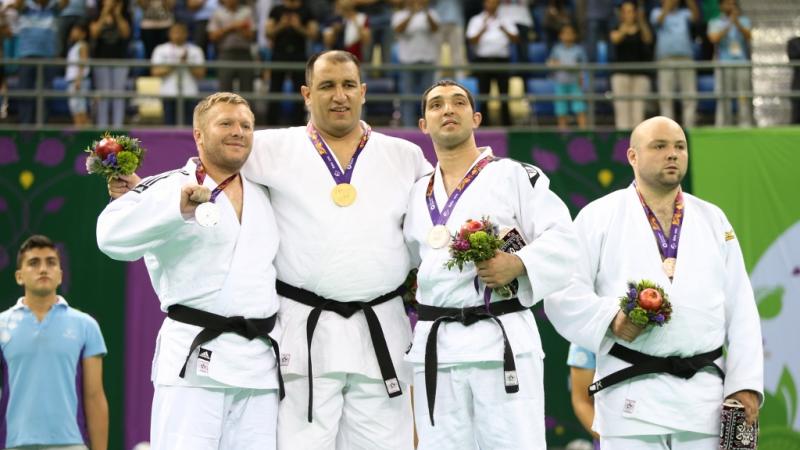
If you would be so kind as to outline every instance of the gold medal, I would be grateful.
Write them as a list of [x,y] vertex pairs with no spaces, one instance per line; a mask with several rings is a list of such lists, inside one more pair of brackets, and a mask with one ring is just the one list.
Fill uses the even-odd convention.
[[669,278],[673,278],[675,270],[676,258],[667,258],[662,261],[662,267],[665,273]]
[[427,242],[431,247],[435,249],[439,249],[444,247],[450,242],[451,238],[450,234],[447,228],[443,225],[435,225],[429,232],[427,238]]
[[351,184],[347,183],[336,184],[331,193],[331,196],[335,204],[342,207],[347,207],[354,203],[356,196],[356,190]]

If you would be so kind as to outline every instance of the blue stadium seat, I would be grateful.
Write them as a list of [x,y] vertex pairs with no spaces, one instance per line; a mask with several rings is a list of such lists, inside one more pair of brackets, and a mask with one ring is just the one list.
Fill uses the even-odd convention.
[[[555,95],[555,85],[553,80],[549,78],[530,78],[527,82],[527,93],[535,97],[539,95]],[[542,101],[538,101],[534,98],[532,102],[532,109],[536,116],[539,118],[547,116],[552,117],[555,115],[553,100]]]
[[218,79],[214,78],[209,78],[207,77],[197,81],[199,93],[213,93],[219,91],[219,84]]
[[[49,118],[60,116],[72,117],[68,105],[68,98],[63,97],[61,98],[51,98],[47,100],[47,113]],[[56,77],[53,81],[52,88],[54,91],[67,92],[68,87],[68,83],[64,77]]]
[[[697,89],[698,93],[714,93],[714,76],[713,75],[699,75],[697,78]],[[716,101],[711,99],[698,100],[697,112],[703,114],[715,114]]]
[[547,59],[548,55],[548,51],[547,46],[544,42],[530,42],[529,45],[528,54],[529,62],[534,63],[545,63]]
[[[462,85],[475,97],[480,94],[479,89],[479,85],[477,77],[465,77],[455,80]],[[481,111],[480,106],[480,102],[476,102],[475,107],[476,111]]]
[[[382,122],[392,118],[395,111],[395,105],[390,101],[383,101],[381,102],[371,102],[365,106],[365,116],[368,117],[370,122],[374,121],[374,117],[378,117],[383,118]],[[392,94],[397,92],[395,79],[392,77],[382,77],[378,78],[371,78],[362,80],[367,84],[369,93],[376,94]]]
[[607,64],[609,61],[609,53],[608,55],[609,50],[608,43],[604,40],[597,41],[596,54],[598,64]]

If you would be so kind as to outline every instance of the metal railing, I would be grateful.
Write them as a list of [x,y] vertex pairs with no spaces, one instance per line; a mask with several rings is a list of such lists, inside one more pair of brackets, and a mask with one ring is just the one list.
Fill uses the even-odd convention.
[[[476,102],[485,102],[493,100],[508,101],[524,101],[530,104],[560,100],[584,100],[587,104],[587,122],[589,130],[595,128],[596,120],[595,113],[597,103],[618,100],[637,100],[654,101],[666,98],[654,91],[644,94],[615,94],[609,89],[596,93],[595,80],[619,71],[637,71],[655,75],[659,69],[690,70],[712,72],[716,69],[745,68],[752,70],[769,68],[789,71],[800,68],[800,62],[753,63],[749,61],[735,64],[726,63],[685,61],[662,64],[656,62],[646,63],[622,63],[582,64],[569,69],[586,77],[584,85],[589,87],[588,91],[578,95],[534,94],[527,92],[522,95],[490,95],[486,93],[475,93]],[[524,63],[509,64],[472,64],[464,66],[440,66],[396,64],[362,65],[362,76],[368,87],[366,99],[367,108],[378,103],[419,102],[420,95],[399,93],[400,87],[395,85],[394,92],[376,93],[369,90],[369,81],[378,78],[391,77],[403,71],[436,71],[450,73],[465,71],[475,74],[479,72],[507,73],[511,76],[518,76],[526,80],[531,77],[545,78],[557,71],[568,70],[563,67],[552,67],[544,64]],[[0,129],[61,128],[72,126],[64,123],[45,123],[44,114],[47,99],[64,99],[72,97],[85,97],[97,99],[142,99],[142,95],[134,89],[116,90],[94,90],[84,93],[72,93],[65,90],[45,89],[45,71],[48,67],[62,69],[68,65],[66,59],[0,59],[0,64],[7,68],[11,66],[36,66],[35,88],[26,90],[9,88],[6,94],[11,100],[31,99],[35,101],[36,120],[34,124],[0,123]],[[698,92],[692,96],[678,91],[668,97],[673,100],[705,100],[728,101],[740,98],[752,99],[765,98],[782,100],[800,98],[800,91],[782,90],[751,90],[746,91]],[[260,73],[266,70],[290,70],[305,71],[304,63],[209,61],[202,66],[212,71],[223,69],[248,69]],[[133,81],[139,76],[149,76],[151,65],[149,61],[127,59],[88,60],[87,65],[92,68],[124,66],[134,70],[134,75],[129,72],[128,79]],[[146,98],[176,100],[176,118],[178,126],[184,125],[184,100],[197,100],[206,96],[210,92],[201,92],[193,97],[181,94],[181,77],[178,77],[178,95],[147,94]],[[301,101],[299,93],[286,93],[238,92],[252,102]],[[165,67],[190,68],[195,66],[184,64],[158,64]],[[123,128],[140,125],[127,123]]]

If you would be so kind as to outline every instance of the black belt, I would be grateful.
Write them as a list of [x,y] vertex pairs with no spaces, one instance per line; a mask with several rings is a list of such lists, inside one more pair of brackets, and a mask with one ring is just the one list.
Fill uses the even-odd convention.
[[282,296],[313,308],[307,317],[308,383],[309,387],[308,422],[312,423],[313,391],[313,374],[311,352],[311,346],[313,335],[322,311],[329,311],[334,312],[345,318],[349,318],[359,311],[363,311],[365,316],[377,360],[388,396],[393,397],[400,396],[402,392],[380,322],[372,307],[400,296],[405,292],[405,287],[401,286],[393,291],[366,302],[341,302],[325,298],[304,289],[295,287],[278,280],[276,283],[277,293]]
[[666,373],[686,379],[693,377],[697,372],[706,367],[711,367],[724,381],[725,375],[721,368],[713,362],[723,355],[722,347],[709,352],[684,358],[676,356],[662,357],[651,356],[628,348],[615,343],[608,354],[631,364],[631,366],[613,373],[590,385],[588,389],[590,397],[604,389],[626,380],[645,374]]
[[435,307],[422,304],[417,305],[418,321],[433,321],[427,338],[424,365],[426,392],[430,422],[434,426],[433,414],[437,382],[438,357],[437,352],[437,333],[442,322],[458,322],[466,326],[471,325],[479,321],[490,319],[498,324],[502,332],[504,343],[504,362],[503,366],[505,391],[509,394],[518,392],[519,388],[513,352],[508,339],[504,326],[497,316],[529,309],[521,304],[517,298],[491,303],[490,313],[484,305],[467,308],[451,308]]
[[241,316],[227,317],[177,304],[168,307],[168,317],[178,322],[198,326],[203,328],[192,342],[179,376],[184,379],[187,363],[194,350],[199,346],[216,338],[224,333],[234,333],[250,340],[257,338],[263,338],[271,343],[275,355],[278,373],[279,397],[282,401],[285,395],[284,386],[280,368],[280,353],[278,343],[268,333],[272,331],[276,322],[277,314],[263,319],[248,319]]

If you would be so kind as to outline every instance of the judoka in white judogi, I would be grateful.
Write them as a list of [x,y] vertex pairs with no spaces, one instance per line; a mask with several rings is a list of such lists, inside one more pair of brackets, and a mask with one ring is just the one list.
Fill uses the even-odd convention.
[[[266,189],[241,176],[241,222],[233,204],[226,195],[219,194],[215,201],[220,210],[220,222],[214,227],[203,227],[180,211],[182,188],[195,182],[199,158],[192,158],[183,168],[144,179],[136,188],[109,204],[98,218],[97,237],[99,248],[114,259],[129,261],[144,258],[155,291],[165,312],[175,304],[226,317],[267,318],[276,314],[279,304],[275,290],[275,272],[273,261],[278,248],[277,227]],[[202,328],[167,318],[160,329],[153,364],[152,379],[156,388],[151,427],[151,448],[163,450],[192,449],[274,449],[278,399],[278,365],[270,344],[265,338],[248,339],[232,332],[224,333],[194,350],[187,364],[184,377],[179,376],[191,344]],[[208,173],[203,183],[209,190],[218,187],[209,167],[216,158],[231,158],[251,149],[252,114],[243,99],[241,104],[213,103],[206,114],[209,124],[198,147]],[[237,120],[245,121],[249,130],[238,128]],[[215,145],[218,138],[225,142],[221,149]],[[276,328],[270,334],[277,338],[280,330]]]
[[[528,244],[516,253],[524,266],[517,295],[521,310],[497,316],[502,323],[515,357],[516,375],[519,392],[507,393],[508,373],[504,374],[504,342],[502,330],[494,320],[481,320],[467,326],[458,322],[442,322],[435,341],[438,357],[433,427],[430,421],[424,370],[426,344],[433,322],[421,319],[416,325],[413,344],[406,359],[415,365],[415,413],[420,449],[471,449],[484,448],[545,449],[544,404],[542,360],[544,356],[534,316],[529,309],[543,297],[565,286],[577,253],[577,244],[567,206],[549,189],[549,180],[538,168],[507,159],[481,162],[491,155],[491,148],[476,148],[472,130],[480,120],[480,114],[473,112],[465,90],[452,82],[434,85],[429,94],[423,130],[432,137],[440,162],[434,173],[433,193],[440,212],[447,208],[448,196],[443,179],[449,176],[442,167],[442,159],[458,153],[464,165],[460,176],[476,167],[484,167],[462,193],[445,223],[451,236],[469,219],[478,220],[485,216],[501,229],[515,228]],[[475,290],[476,268],[471,262],[462,271],[443,267],[450,258],[448,245],[435,249],[429,238],[433,225],[426,197],[430,176],[417,181],[409,201],[409,210],[404,222],[404,234],[413,255],[421,259],[417,279],[417,299],[420,305],[456,309],[479,307],[484,304],[484,282]],[[495,310],[513,302],[492,294],[491,305]]]
[[[666,448],[664,442],[672,441],[672,449],[717,449],[722,399],[742,391],[751,391],[763,398],[763,359],[759,318],[739,244],[728,220],[718,207],[684,192],[684,213],[674,274],[671,281],[663,268],[661,255],[635,186],[631,185],[591,203],[582,210],[574,222],[584,251],[570,287],[545,300],[546,312],[560,333],[570,340],[597,353],[596,381],[630,365],[608,354],[612,345],[616,343],[652,356],[673,356],[688,357],[726,347],[726,357],[715,360],[725,373],[725,382],[712,370],[701,370],[688,380],[667,374],[647,375],[620,383],[596,394],[594,428],[600,435],[602,449]],[[654,191],[652,180],[680,179],[685,172],[686,142],[680,127],[670,119],[656,118],[642,124],[637,142],[635,130],[632,146],[638,145],[640,153],[636,157],[637,184],[645,193]],[[608,329],[619,310],[619,297],[625,295],[628,281],[651,280],[665,289],[673,308],[671,321],[662,327],[649,328],[629,343],[619,338]],[[677,191],[673,190],[665,203],[669,207]]]
[[[306,127],[255,132],[254,150],[243,171],[251,179],[269,187],[281,239],[276,264],[279,280],[329,299],[345,302],[367,301],[392,291],[402,284],[411,267],[401,228],[408,196],[414,181],[432,170],[418,146],[373,131],[354,167],[351,183],[357,190],[357,200],[348,207],[337,206],[330,197],[335,182],[307,135]],[[313,422],[308,424],[307,346],[306,325],[312,307],[282,297],[279,317],[284,332],[281,339],[282,367],[287,383],[287,396],[281,404],[279,446],[287,449],[326,448],[335,442],[340,449],[375,448],[396,449],[409,447],[413,434],[409,395],[392,398],[387,396],[364,314],[359,312],[349,318],[324,310],[314,332],[311,349],[314,379]],[[411,381],[411,371],[402,361],[410,342],[410,327],[401,299],[397,298],[373,307],[380,322],[397,375],[406,394]]]

